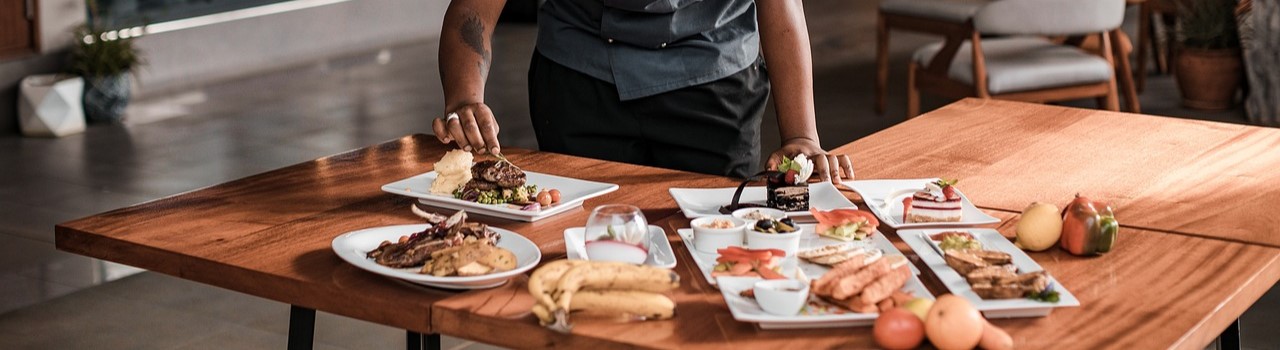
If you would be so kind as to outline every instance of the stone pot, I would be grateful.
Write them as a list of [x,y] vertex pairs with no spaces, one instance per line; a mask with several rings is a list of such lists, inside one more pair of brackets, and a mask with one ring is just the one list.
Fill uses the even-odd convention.
[[84,93],[84,111],[88,120],[92,122],[104,122],[117,123],[123,121],[124,113],[131,95],[130,78],[128,71],[116,75],[96,77],[86,77],[86,87]]
[[1206,110],[1219,110],[1231,108],[1236,102],[1237,92],[1241,86],[1243,67],[1240,49],[1204,49],[1180,48],[1175,59],[1175,74],[1183,99],[1183,105],[1188,108]]
[[72,75],[32,75],[21,80],[19,98],[19,126],[24,136],[59,137],[83,132],[85,128],[85,119],[81,100],[84,88],[84,80],[80,77]]

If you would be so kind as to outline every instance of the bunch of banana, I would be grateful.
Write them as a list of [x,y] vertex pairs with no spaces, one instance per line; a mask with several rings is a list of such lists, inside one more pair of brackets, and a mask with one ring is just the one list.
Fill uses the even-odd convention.
[[532,310],[542,325],[567,333],[571,327],[567,318],[571,312],[580,311],[595,314],[617,315],[622,314],[641,316],[647,319],[667,319],[673,317],[675,303],[661,293],[679,287],[679,276],[673,271],[647,266],[613,262],[596,262],[577,260],[558,260],[546,264],[538,269],[531,275],[528,285],[529,292],[538,300]]

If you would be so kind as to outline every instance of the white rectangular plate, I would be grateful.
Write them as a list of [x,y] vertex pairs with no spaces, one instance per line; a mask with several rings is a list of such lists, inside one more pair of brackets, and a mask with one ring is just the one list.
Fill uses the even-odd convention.
[[[727,215],[719,212],[719,208],[731,203],[736,187],[731,188],[671,188],[669,192],[686,217],[690,219],[707,216]],[[809,183],[811,207],[825,210],[856,207],[836,187],[829,182]],[[766,189],[762,186],[750,186],[745,188],[740,199],[740,203],[752,203],[764,205],[766,200]],[[788,212],[788,216],[803,217],[812,216],[808,211]]]
[[936,245],[930,242],[927,235],[948,231],[967,231],[978,240],[985,249],[1001,251],[1011,254],[1013,264],[1021,272],[1032,272],[1044,269],[994,229],[928,229],[926,230],[898,230],[899,235],[935,274],[943,283],[951,293],[965,298],[988,318],[1042,317],[1047,315],[1055,308],[1080,306],[1079,301],[1060,283],[1050,275],[1050,283],[1059,294],[1060,301],[1056,303],[1040,302],[1024,298],[1018,299],[982,299],[973,292],[968,282],[956,271],[946,264]]
[[968,226],[999,223],[1000,219],[991,216],[976,207],[960,190],[956,190],[962,201],[962,220],[957,222],[909,223],[904,223],[903,212],[903,206],[901,202],[890,203],[887,208],[883,206],[888,196],[899,190],[911,189],[916,190],[923,189],[927,183],[938,181],[937,177],[930,179],[876,180],[861,180],[844,182],[842,185],[860,194],[871,211],[884,223],[894,228],[947,227]]
[[536,211],[525,211],[514,205],[491,205],[461,200],[449,195],[432,195],[429,190],[437,174],[433,171],[383,185],[381,189],[385,192],[419,198],[419,202],[425,205],[457,210],[465,210],[472,213],[513,220],[531,222],[564,212],[579,206],[587,199],[609,193],[618,189],[618,185],[577,179],[526,171],[528,184],[537,185],[539,189],[558,189],[561,193],[561,203]]
[[[849,312],[841,314],[804,314],[792,316],[778,316],[764,312],[754,300],[745,298],[738,294],[742,291],[752,287],[753,283],[761,279],[754,277],[723,277],[713,278],[710,274],[715,265],[716,253],[706,253],[696,250],[693,245],[693,230],[687,228],[678,230],[686,249],[690,252],[703,276],[710,284],[715,285],[721,290],[734,318],[739,321],[757,323],[764,329],[792,329],[867,326],[873,323],[878,314],[862,314]],[[782,263],[782,275],[794,278],[798,268],[808,279],[817,279],[830,270],[828,267],[803,261],[793,256],[785,258]],[[799,225],[805,230],[801,237],[800,250],[844,242],[819,236],[814,233],[815,225],[809,224]],[[886,255],[902,255],[881,232],[876,232],[870,239],[850,242],[863,247],[879,249]],[[917,276],[919,272],[914,265],[909,265],[914,275],[908,280],[903,289],[918,297],[934,299]]]
[[[837,314],[803,314],[810,311],[807,306],[801,315],[789,316],[780,316],[764,312],[755,300],[742,297],[739,292],[752,288],[755,282],[762,279],[755,277],[719,277],[719,287],[731,313],[737,321],[756,323],[763,329],[799,329],[871,326],[878,317],[878,313],[869,313],[865,314],[849,312]],[[903,290],[912,292],[915,296],[930,299],[934,299],[917,277],[912,277],[905,285]]]
[[[885,255],[903,255],[883,234],[878,231],[866,240],[846,242],[820,236],[814,233],[816,225],[812,224],[798,224],[804,231],[801,236],[799,248],[803,250],[833,244],[849,243],[870,249],[881,249]],[[711,275],[712,270],[716,264],[717,253],[708,253],[697,250],[694,246],[693,230],[689,228],[676,230],[687,250],[691,253],[705,280],[714,286],[718,282]],[[784,258],[782,264],[782,274],[789,277],[794,278],[798,266],[808,278],[815,279],[827,272],[829,268],[822,265],[807,263],[793,256]],[[914,274],[919,274],[919,270],[913,265],[909,265]]]
[[[669,269],[673,268],[678,264],[674,252],[663,228],[655,225],[648,225],[649,231],[650,246],[648,258],[645,262],[646,265]],[[579,252],[586,250],[581,238],[585,229],[584,227],[567,228],[564,232],[564,237],[566,248],[567,258],[573,260],[586,260]]]

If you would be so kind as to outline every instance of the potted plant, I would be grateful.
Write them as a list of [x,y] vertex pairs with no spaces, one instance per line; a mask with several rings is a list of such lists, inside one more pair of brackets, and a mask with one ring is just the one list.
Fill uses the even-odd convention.
[[[103,28],[92,21],[95,16],[90,16],[90,21],[75,32],[75,43],[71,51],[70,72],[84,78],[85,82],[83,102],[85,115],[90,122],[118,122],[122,120],[131,94],[130,75],[135,67],[143,63],[139,53],[133,45],[133,38],[123,38],[108,34]],[[86,4],[90,13],[98,13],[95,0],[87,0]]]
[[1242,79],[1242,61],[1239,36],[1234,13],[1236,0],[1182,0],[1179,7],[1178,37],[1180,46],[1175,59],[1175,74],[1183,99],[1184,106],[1195,109],[1217,110],[1231,108],[1234,104]]

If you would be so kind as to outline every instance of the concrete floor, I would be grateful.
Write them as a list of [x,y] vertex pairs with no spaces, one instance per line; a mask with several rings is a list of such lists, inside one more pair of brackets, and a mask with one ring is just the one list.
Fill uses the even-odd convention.
[[[413,133],[430,132],[430,118],[443,110],[436,60],[436,42],[428,41],[319,59],[313,64],[180,90],[151,92],[132,103],[127,124],[94,126],[84,134],[58,139],[30,139],[13,136],[0,137],[0,196],[0,349],[95,348],[120,349],[238,348],[281,348],[285,343],[288,305],[54,250],[52,228],[53,224],[124,206],[195,189]],[[815,99],[822,142],[827,148],[843,144],[903,121],[905,61],[912,49],[932,40],[926,36],[894,34],[890,108],[883,117],[871,112],[874,50],[874,2],[828,0],[807,2],[815,62]],[[528,117],[525,75],[536,29],[530,24],[504,24],[497,29],[487,100],[503,124],[502,142],[507,147],[537,148]],[[404,334],[399,330],[320,312],[317,329],[317,347],[363,349],[403,347]],[[1170,76],[1152,76],[1142,98],[1144,113],[1243,123],[1241,110],[1208,113],[1180,109],[1176,84]],[[1280,309],[1280,289],[1274,289],[1243,316],[1246,348],[1280,348],[1280,335],[1262,330],[1274,329]],[[776,122],[769,112],[762,142],[766,149],[778,144]],[[480,348],[485,346],[446,337],[446,348]],[[950,102],[925,96],[925,110]],[[1065,103],[1092,108],[1092,100]]]

